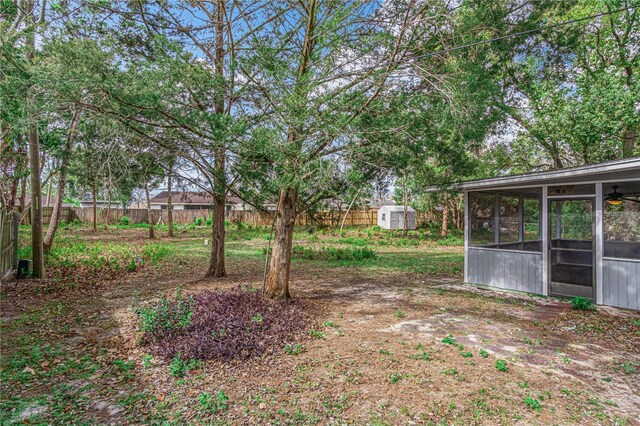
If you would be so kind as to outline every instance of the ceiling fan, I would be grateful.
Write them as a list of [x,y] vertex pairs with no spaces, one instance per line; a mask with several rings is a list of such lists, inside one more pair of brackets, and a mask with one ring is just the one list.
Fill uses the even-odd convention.
[[605,198],[608,203],[612,205],[620,205],[624,201],[630,201],[640,203],[640,200],[632,198],[625,197],[625,195],[630,196],[637,196],[637,194],[624,194],[617,191],[618,185],[612,185],[613,192],[608,193]]

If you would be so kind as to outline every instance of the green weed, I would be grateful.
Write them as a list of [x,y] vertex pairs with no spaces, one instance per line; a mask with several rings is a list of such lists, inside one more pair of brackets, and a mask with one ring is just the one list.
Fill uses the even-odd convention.
[[313,329],[312,328],[309,332],[309,335],[317,339],[324,339],[324,337],[323,333],[317,330]]
[[179,357],[175,357],[172,361],[169,366],[170,375],[176,378],[181,378],[185,376],[188,371],[195,370],[201,366],[201,361],[195,360],[182,361]]
[[228,409],[228,396],[220,389],[218,393],[215,398],[209,393],[205,392],[201,393],[198,398],[199,406],[200,410],[208,412],[214,413]]
[[414,359],[419,360],[423,360],[427,361],[431,360],[431,354],[425,351],[420,352],[422,353],[412,355],[411,358]]
[[457,344],[452,334],[448,335],[444,338],[442,339],[442,343],[450,345],[457,345]]
[[537,399],[534,398],[530,396],[527,396],[524,400],[524,401],[528,408],[535,410],[541,410],[542,408],[541,402]]
[[284,350],[288,355],[298,355],[303,352],[303,345],[299,343],[295,343],[297,344],[289,344],[285,345]]
[[395,384],[402,380],[405,377],[400,373],[396,372],[392,374],[389,379],[390,383]]
[[507,364],[508,363],[504,360],[499,359],[495,361],[495,368],[499,371],[504,372],[508,371]]
[[582,310],[586,311],[595,310],[595,306],[591,300],[583,297],[576,297],[571,300],[572,308],[575,310]]

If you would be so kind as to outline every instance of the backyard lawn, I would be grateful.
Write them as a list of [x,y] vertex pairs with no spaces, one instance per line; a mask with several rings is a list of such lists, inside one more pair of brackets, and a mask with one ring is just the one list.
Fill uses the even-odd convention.
[[[48,259],[48,278],[42,282],[23,280],[2,287],[0,424],[41,424],[64,423],[101,424],[520,424],[640,424],[640,314],[616,309],[574,310],[567,301],[462,286],[463,252],[461,237],[439,238],[435,230],[412,231],[408,237],[374,228],[352,228],[342,231],[320,228],[299,228],[294,236],[291,292],[293,303],[266,302],[259,299],[269,241],[270,229],[230,225],[227,236],[227,279],[204,279],[209,255],[208,226],[182,226],[171,240],[162,226],[159,239],[148,241],[145,227],[113,226],[93,234],[85,225],[64,226]],[[200,319],[207,315],[230,326],[206,329],[206,336],[183,336],[183,331],[207,326]],[[245,315],[241,333],[227,314],[220,319],[218,308],[232,316]],[[181,307],[186,307],[166,325],[161,320]],[[26,245],[29,229],[23,227],[21,237]],[[30,250],[23,245],[21,257],[28,257]]]

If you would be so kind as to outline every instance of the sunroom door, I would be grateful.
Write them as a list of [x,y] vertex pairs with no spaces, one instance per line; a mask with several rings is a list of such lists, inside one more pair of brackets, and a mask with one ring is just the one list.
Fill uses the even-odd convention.
[[595,299],[594,284],[594,253],[595,249],[594,232],[594,198],[585,199],[562,199],[550,200],[549,206],[550,262],[551,281],[550,286],[550,295],[573,297],[578,296]]

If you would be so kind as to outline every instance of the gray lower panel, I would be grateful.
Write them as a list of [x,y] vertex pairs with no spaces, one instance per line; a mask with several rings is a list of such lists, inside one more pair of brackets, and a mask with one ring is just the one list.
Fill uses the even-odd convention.
[[603,259],[603,303],[606,305],[631,309],[640,310],[640,262],[617,260]]
[[469,274],[468,279],[471,283],[491,286],[499,288],[542,294],[542,254],[538,253],[492,250],[469,248],[468,252]]

